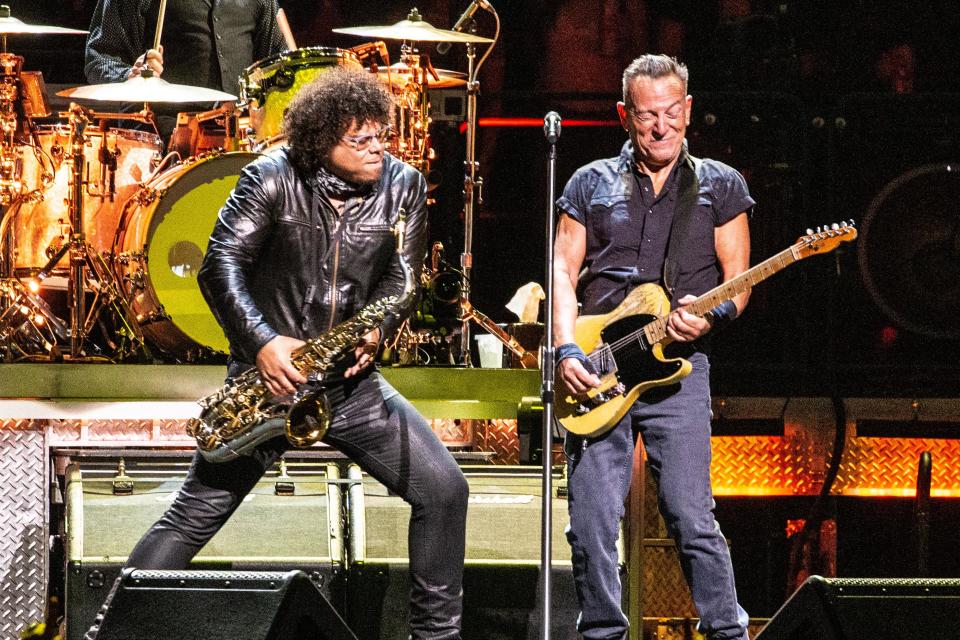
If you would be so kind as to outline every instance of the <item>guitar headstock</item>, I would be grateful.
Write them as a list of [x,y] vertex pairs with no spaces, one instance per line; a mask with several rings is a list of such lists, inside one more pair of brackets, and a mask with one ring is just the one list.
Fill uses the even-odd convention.
[[819,227],[815,230],[808,229],[806,235],[800,237],[793,247],[799,259],[832,251],[842,243],[853,241],[857,236],[857,230],[852,219],[848,222],[836,223]]

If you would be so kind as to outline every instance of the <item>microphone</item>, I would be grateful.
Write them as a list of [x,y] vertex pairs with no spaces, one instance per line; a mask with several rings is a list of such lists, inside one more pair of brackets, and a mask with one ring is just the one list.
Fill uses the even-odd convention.
[[556,111],[549,111],[544,118],[544,133],[549,144],[556,144],[560,136],[561,130],[561,118]]
[[[459,18],[452,28],[451,31],[461,31],[469,20],[474,16],[479,9],[485,9],[489,6],[487,0],[472,0],[464,12]],[[440,42],[437,46],[437,51],[442,55],[447,53],[450,49],[452,43],[448,42]]]

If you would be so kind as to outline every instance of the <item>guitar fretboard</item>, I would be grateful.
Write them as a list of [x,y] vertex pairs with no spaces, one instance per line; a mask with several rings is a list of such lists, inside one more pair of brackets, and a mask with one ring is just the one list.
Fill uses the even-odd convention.
[[[798,260],[797,245],[788,248],[756,265],[748,270],[702,295],[685,307],[688,312],[701,317],[709,311],[723,302],[748,291],[754,286],[790,265]],[[666,325],[667,321],[667,315],[650,322],[641,329],[649,344],[654,344],[667,339]]]

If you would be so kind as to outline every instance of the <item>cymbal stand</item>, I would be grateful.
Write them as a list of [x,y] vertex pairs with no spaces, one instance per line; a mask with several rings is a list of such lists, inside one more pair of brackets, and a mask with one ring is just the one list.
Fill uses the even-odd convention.
[[0,355],[7,360],[34,353],[39,349],[49,353],[55,351],[58,343],[66,338],[66,328],[43,299],[12,276],[14,258],[8,236],[10,220],[8,216],[13,206],[24,197],[21,172],[22,166],[21,152],[16,143],[18,127],[18,108],[23,57],[7,52],[7,36],[3,34],[0,55],[0,205],[3,209],[0,219]]
[[461,303],[461,365],[471,366],[470,343],[470,321],[475,318],[469,313],[470,289],[470,279],[473,261],[472,255],[473,225],[475,204],[482,204],[482,177],[479,177],[479,164],[476,160],[477,100],[480,88],[477,78],[480,69],[496,45],[500,32],[500,19],[490,1],[484,0],[480,7],[488,11],[494,16],[496,23],[496,30],[493,40],[480,60],[475,64],[476,52],[475,43],[466,43],[468,64],[466,96],[467,94],[466,151],[464,187],[463,193],[464,199],[464,248],[461,257],[461,269],[463,276]]
[[[70,348],[69,357],[77,358],[85,356],[84,345],[103,309],[111,306],[122,324],[122,331],[137,348],[143,348],[144,341],[137,322],[119,287],[110,267],[102,255],[86,242],[83,216],[86,181],[83,175],[86,164],[84,149],[84,131],[93,113],[72,102],[69,111],[59,114],[69,119],[71,133],[68,214],[70,229],[69,241],[63,245],[35,277],[31,284],[35,285],[47,277],[66,254],[70,255],[67,304],[70,313],[69,330]],[[140,119],[143,114],[97,114],[102,120],[118,115]],[[93,292],[93,299],[88,310],[86,296],[87,287]],[[147,113],[146,117],[152,120],[152,114]]]
[[22,187],[20,179],[21,163],[15,137],[18,128],[16,107],[18,102],[20,77],[23,63],[23,57],[6,52],[6,37],[4,34],[0,59],[0,205],[8,206],[20,196]]
[[400,77],[394,86],[390,67],[387,68],[391,89],[398,104],[397,149],[398,157],[404,162],[411,165],[426,176],[429,172],[430,162],[434,157],[434,150],[430,148],[429,127],[429,81],[428,76],[431,68],[428,55],[419,53],[417,49],[405,42],[401,47],[401,60],[410,71],[409,78]]

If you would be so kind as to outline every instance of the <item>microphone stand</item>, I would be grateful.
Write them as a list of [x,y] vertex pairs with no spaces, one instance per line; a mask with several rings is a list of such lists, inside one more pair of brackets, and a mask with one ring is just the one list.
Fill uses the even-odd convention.
[[496,30],[493,41],[475,66],[476,48],[474,43],[467,43],[468,70],[467,75],[467,112],[465,173],[463,194],[464,198],[464,246],[460,263],[463,276],[460,317],[461,321],[460,353],[461,365],[471,366],[470,345],[470,318],[466,311],[470,298],[470,282],[472,266],[472,247],[474,210],[476,202],[482,204],[482,178],[478,176],[479,167],[476,158],[477,98],[481,86],[477,78],[480,68],[489,56],[496,44],[500,34],[500,18],[491,3],[484,1],[480,7],[488,11],[494,16],[496,23]]
[[545,332],[542,362],[542,375],[541,398],[543,409],[542,438],[542,505],[541,528],[541,570],[540,574],[541,596],[541,640],[550,640],[551,622],[552,566],[552,452],[553,446],[555,354],[553,346],[553,276],[555,221],[555,196],[556,144],[559,138],[561,126],[560,116],[551,110],[544,118],[544,130],[548,143],[547,178],[547,197],[545,235],[546,248],[545,257]]

